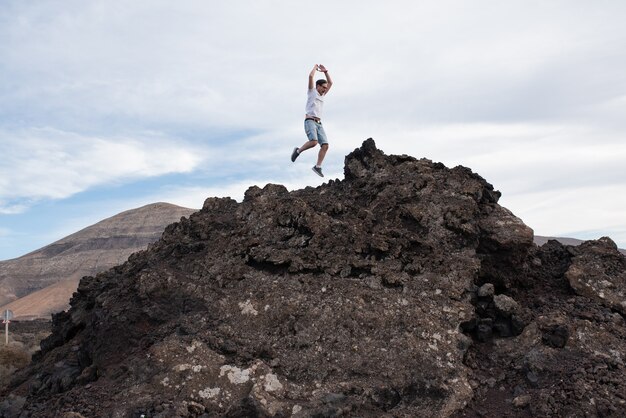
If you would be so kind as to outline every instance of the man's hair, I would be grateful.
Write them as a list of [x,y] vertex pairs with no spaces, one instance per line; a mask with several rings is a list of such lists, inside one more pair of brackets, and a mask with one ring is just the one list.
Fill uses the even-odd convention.
[[316,81],[316,87],[327,83],[327,81],[328,80],[320,79]]

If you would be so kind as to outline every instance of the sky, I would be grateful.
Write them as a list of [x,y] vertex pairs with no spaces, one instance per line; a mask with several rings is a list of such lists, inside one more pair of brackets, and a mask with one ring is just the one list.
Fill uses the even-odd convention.
[[[0,261],[18,257],[122,211],[161,201],[198,209],[208,196],[229,196],[240,201],[247,187],[279,182],[291,190],[343,178],[343,158],[370,136],[386,154],[405,154],[444,163],[447,167],[468,166],[503,193],[500,202],[540,235],[593,239],[609,235],[622,249],[626,246],[626,1],[541,0],[333,1],[240,0],[236,1],[84,0],[0,0]],[[318,178],[311,170],[317,151],[307,151],[293,164],[289,158],[293,148],[305,142],[303,123],[307,78],[314,64],[324,64],[335,83],[326,98],[323,119],[330,146],[323,168],[326,178]]]

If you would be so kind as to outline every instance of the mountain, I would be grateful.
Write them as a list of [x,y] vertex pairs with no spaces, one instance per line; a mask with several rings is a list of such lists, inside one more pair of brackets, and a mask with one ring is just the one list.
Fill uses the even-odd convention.
[[124,262],[130,254],[144,249],[159,238],[167,225],[191,214],[195,210],[164,203],[155,203],[139,208],[126,211],[97,223],[56,242],[19,258],[0,262],[0,309],[12,309],[17,318],[50,317],[51,313],[62,311],[69,306],[69,299],[83,276],[94,275]]
[[443,164],[404,155],[385,155],[370,138],[345,158],[344,179],[289,192],[283,185],[251,186],[240,203],[228,198],[207,198],[201,210],[167,227],[160,240],[122,265],[81,281],[69,311],[54,315],[52,331],[30,366],[16,374],[0,407],[4,416],[167,417],[334,417],[621,416],[626,404],[626,301],[626,259],[608,237],[574,247],[551,241],[540,248],[533,244],[533,230],[497,202],[501,194],[480,176],[465,167],[446,168]]
[[561,237],[549,237],[539,236],[535,235],[534,242],[538,245],[543,245],[550,240],[556,240],[561,243],[565,245],[577,246],[583,243],[585,241],[580,239]]

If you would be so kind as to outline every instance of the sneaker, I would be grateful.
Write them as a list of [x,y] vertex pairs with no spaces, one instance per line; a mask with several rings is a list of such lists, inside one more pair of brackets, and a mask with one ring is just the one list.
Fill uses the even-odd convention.
[[294,162],[296,162],[295,161],[299,155],[297,146],[293,151],[291,155],[291,161]]
[[324,176],[322,172],[322,168],[320,167],[313,166],[312,168],[313,172],[314,172],[321,177],[325,177]]

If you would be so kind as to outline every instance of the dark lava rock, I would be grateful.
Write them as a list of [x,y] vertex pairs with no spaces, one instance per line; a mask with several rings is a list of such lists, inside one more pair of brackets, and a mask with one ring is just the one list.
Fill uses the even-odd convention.
[[588,297],[600,303],[617,311],[623,315],[626,314],[626,258],[619,252],[615,243],[609,237],[604,237],[596,241],[586,241],[578,247],[572,247],[574,254],[573,260],[565,275],[569,283],[577,294]]
[[[8,416],[62,416],[69,413],[92,417],[158,416],[395,417],[495,416],[565,416],[570,411],[582,411],[589,417],[622,409],[626,398],[623,360],[626,356],[624,322],[614,318],[616,304],[575,293],[564,275],[580,257],[611,259],[596,270],[610,281],[624,273],[611,250],[603,247],[600,254],[585,246],[573,252],[559,244],[535,247],[532,230],[497,202],[501,194],[471,170],[405,156],[387,156],[369,139],[345,159],[345,179],[290,192],[278,184],[249,188],[242,203],[226,198],[208,198],[200,211],[167,228],[160,241],[107,272],[82,280],[68,312],[54,316],[52,333],[31,366],[14,376],[2,413]],[[562,334],[560,325],[570,332],[561,349]]]
[[542,341],[547,345],[556,348],[564,348],[570,335],[569,331],[566,326],[560,325],[556,325],[552,326],[545,330],[542,336]]

